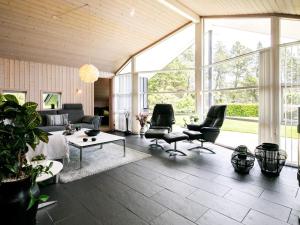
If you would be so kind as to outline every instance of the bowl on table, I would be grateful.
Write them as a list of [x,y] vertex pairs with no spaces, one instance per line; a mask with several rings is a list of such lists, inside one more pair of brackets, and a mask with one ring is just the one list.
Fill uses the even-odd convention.
[[100,130],[93,129],[91,130],[87,130],[83,132],[88,136],[95,136],[99,134],[100,132]]

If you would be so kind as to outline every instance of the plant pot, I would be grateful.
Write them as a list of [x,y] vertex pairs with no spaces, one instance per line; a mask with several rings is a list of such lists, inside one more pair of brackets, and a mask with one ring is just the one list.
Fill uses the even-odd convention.
[[34,197],[38,199],[39,193],[39,188],[37,184],[33,187],[31,187],[31,177],[27,177],[27,178],[10,182],[4,182],[0,184],[0,215],[1,224],[10,225],[36,225],[36,216],[38,205],[38,201],[29,209],[27,210],[31,199],[30,194],[30,190]]

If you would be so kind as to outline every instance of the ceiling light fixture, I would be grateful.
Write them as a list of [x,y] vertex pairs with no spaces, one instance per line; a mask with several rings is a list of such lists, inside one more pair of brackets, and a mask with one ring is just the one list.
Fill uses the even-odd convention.
[[98,80],[99,76],[99,70],[95,66],[91,64],[91,53],[92,45],[91,47],[92,41],[91,27],[90,14],[90,5],[88,5],[89,9],[89,15],[88,28],[90,37],[89,44],[89,63],[87,64],[82,65],[79,70],[79,75],[81,80],[86,83],[93,83]]

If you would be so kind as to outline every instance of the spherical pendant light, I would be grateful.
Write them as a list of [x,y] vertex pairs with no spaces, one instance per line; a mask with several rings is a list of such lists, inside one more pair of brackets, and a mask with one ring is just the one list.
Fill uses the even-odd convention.
[[93,83],[98,80],[99,76],[99,71],[94,65],[90,64],[84,64],[84,65],[80,67],[79,71],[80,79],[84,82],[89,83]]

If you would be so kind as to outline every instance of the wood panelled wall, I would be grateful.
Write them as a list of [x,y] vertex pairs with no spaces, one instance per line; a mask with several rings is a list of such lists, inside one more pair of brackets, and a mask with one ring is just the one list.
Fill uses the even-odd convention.
[[[84,107],[84,111],[86,115],[92,115],[94,112],[94,85],[82,82],[79,77],[79,68],[56,65],[33,62],[16,60],[14,59],[0,58],[0,91],[26,91],[26,101],[33,101],[39,104],[39,109],[42,109],[42,92],[59,92],[62,96],[62,103],[82,103]],[[81,94],[76,93],[78,89],[82,90]]]

